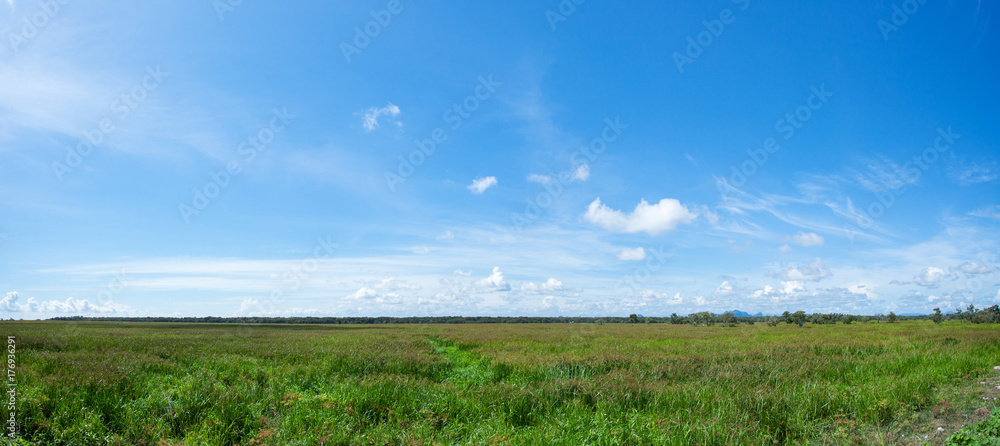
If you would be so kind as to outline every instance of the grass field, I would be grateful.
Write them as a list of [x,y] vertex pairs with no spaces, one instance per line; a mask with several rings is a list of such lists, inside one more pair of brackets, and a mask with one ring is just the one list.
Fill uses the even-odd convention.
[[211,445],[652,444],[940,444],[959,427],[985,417],[1000,401],[996,400],[1000,360],[1000,327],[989,325],[910,321],[893,324],[741,326],[730,328],[664,324],[424,325],[341,326],[28,322],[0,322],[0,335],[15,336],[18,432],[28,445]]

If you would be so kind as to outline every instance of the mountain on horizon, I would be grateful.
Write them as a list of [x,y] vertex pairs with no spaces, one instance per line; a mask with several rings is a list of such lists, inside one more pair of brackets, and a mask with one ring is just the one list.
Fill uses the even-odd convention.
[[[751,314],[743,311],[737,310],[728,311],[732,313],[733,313],[734,316],[739,317],[761,317],[764,315],[760,312],[759,312],[755,314]],[[724,314],[725,312],[721,313],[719,314]]]

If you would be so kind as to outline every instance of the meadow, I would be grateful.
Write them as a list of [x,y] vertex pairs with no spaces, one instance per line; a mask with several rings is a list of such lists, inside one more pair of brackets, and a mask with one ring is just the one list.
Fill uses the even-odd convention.
[[407,445],[464,444],[650,445],[809,444],[941,444],[959,428],[987,417],[999,402],[1000,328],[996,325],[910,321],[888,324],[696,326],[664,324],[604,324],[316,325],[2,321],[0,335],[14,336],[16,405],[17,445]]

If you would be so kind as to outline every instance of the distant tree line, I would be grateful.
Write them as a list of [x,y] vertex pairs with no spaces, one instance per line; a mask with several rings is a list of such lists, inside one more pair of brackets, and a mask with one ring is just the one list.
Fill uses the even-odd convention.
[[487,324],[552,323],[629,324],[646,323],[691,324],[697,326],[711,326],[717,324],[727,327],[743,324],[764,323],[772,327],[782,323],[802,326],[807,323],[811,324],[892,323],[904,320],[930,320],[936,323],[947,321],[960,321],[977,324],[988,323],[1000,323],[1000,306],[996,305],[978,310],[971,304],[964,311],[960,307],[953,313],[943,313],[936,307],[931,315],[898,316],[894,313],[869,315],[855,315],[839,313],[816,313],[808,314],[803,311],[785,312],[779,316],[736,316],[731,312],[719,314],[708,312],[701,312],[680,316],[674,313],[667,317],[645,317],[635,314],[624,317],[555,317],[429,316],[397,317],[181,317],[85,317],[79,316],[50,318],[55,321],[145,322],[261,324]]

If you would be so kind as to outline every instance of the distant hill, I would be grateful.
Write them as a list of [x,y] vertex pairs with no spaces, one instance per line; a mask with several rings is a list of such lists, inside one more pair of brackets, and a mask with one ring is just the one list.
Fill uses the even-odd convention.
[[[751,314],[743,311],[737,310],[728,311],[732,313],[733,313],[734,316],[739,317],[761,317],[764,315],[760,312],[759,312],[755,314]],[[719,314],[724,314],[725,312],[721,313]]]

